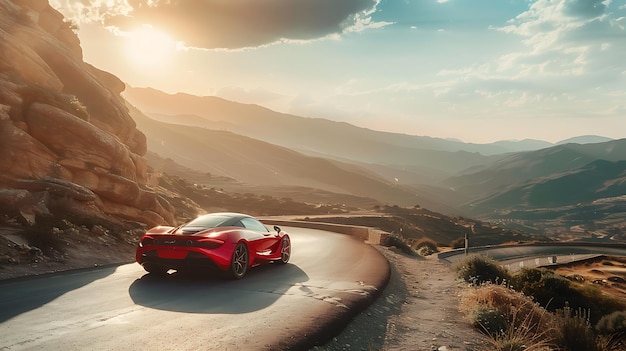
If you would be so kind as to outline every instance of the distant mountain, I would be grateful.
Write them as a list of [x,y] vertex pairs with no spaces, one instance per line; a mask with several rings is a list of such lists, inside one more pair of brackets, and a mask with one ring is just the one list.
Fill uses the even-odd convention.
[[[626,138],[597,144],[565,144],[535,151],[512,154],[507,157],[485,166],[475,167],[443,181],[441,185],[470,198],[481,199],[505,191],[510,187],[515,187],[533,180],[552,176],[566,172],[576,170],[598,160],[612,161],[613,162],[626,160]],[[578,191],[578,189],[571,189],[571,191]]]
[[[226,131],[216,130],[165,123],[154,120],[144,115],[139,111],[131,107],[131,115],[135,119],[137,126],[147,137],[148,149],[162,157],[169,158],[186,167],[202,172],[207,172],[214,176],[232,178],[251,187],[299,187],[370,198],[382,203],[396,204],[402,206],[413,206],[418,203],[427,207],[429,201],[416,195],[414,189],[401,186],[393,182],[386,181],[371,172],[353,165],[317,157],[307,156],[289,149]],[[442,208],[435,205],[433,208]]]
[[[178,134],[182,130],[206,129],[201,139],[215,139],[213,144],[194,148],[208,150],[218,143],[240,145],[256,145],[251,153],[261,164],[252,163],[252,168],[258,168],[256,175],[233,169],[232,165],[239,159],[242,167],[249,159],[243,151],[230,157],[231,166],[224,168],[222,159],[208,161],[206,155],[188,156],[178,155],[180,162],[188,166],[194,165],[204,171],[233,178],[250,185],[259,184],[265,189],[279,189],[285,185],[345,194],[359,194],[385,202],[415,204],[447,213],[483,213],[479,207],[500,196],[516,198],[509,191],[534,182],[539,182],[571,172],[576,172],[590,163],[600,160],[616,162],[626,158],[626,141],[593,136],[585,136],[564,140],[560,146],[540,140],[499,141],[489,144],[474,144],[453,140],[375,131],[346,123],[317,118],[308,118],[276,112],[260,106],[237,103],[212,96],[199,97],[187,94],[167,94],[153,89],[127,87],[124,95],[128,101],[153,119],[168,124],[170,128],[188,126],[192,129],[176,129]],[[306,182],[301,178],[313,167],[329,170],[331,164],[334,173],[338,167],[348,179],[356,174],[378,184],[367,192],[363,192],[365,182],[358,185],[338,182],[338,177],[318,178],[320,172],[311,171]],[[275,164],[276,160],[265,160],[270,149],[287,162],[293,162],[292,168],[299,168],[299,174]],[[164,156],[175,158],[172,150],[155,144],[153,152],[161,148]],[[523,205],[523,199],[512,200],[507,206]],[[184,144],[197,137],[192,137],[184,132]],[[471,204],[475,206],[459,210],[462,204]],[[272,167],[281,170],[275,174]]]
[[473,207],[478,209],[482,212],[488,213],[504,209],[508,211],[554,208],[590,203],[600,199],[614,198],[626,195],[626,161],[616,161],[596,160],[578,168],[533,179],[522,184],[513,185],[500,192],[472,203]]
[[429,182],[431,179],[418,179],[423,168],[425,173],[442,172],[449,175],[470,167],[489,163],[498,157],[484,155],[494,155],[518,150],[524,146],[514,147],[510,144],[469,144],[437,138],[376,131],[341,122],[336,122],[319,118],[308,118],[275,112],[260,106],[237,103],[210,96],[200,97],[181,93],[172,95],[148,88],[137,88],[127,87],[124,95],[129,102],[148,115],[163,122],[202,127],[211,129],[228,131],[299,151],[303,153],[346,161],[395,167],[400,168],[408,166],[414,169],[416,178],[411,183]]
[[601,136],[591,135],[586,135],[584,136],[579,136],[571,138],[566,139],[558,142],[557,145],[572,143],[582,144],[597,143],[601,143],[606,142],[614,140],[613,139]]
[[529,151],[542,149],[554,146],[554,144],[545,141],[532,139],[525,139],[523,140],[508,140],[498,141],[487,145],[500,148],[505,153]]

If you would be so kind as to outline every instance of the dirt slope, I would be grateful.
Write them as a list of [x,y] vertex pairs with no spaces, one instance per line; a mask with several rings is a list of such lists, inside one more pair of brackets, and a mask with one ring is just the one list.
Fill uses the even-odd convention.
[[404,350],[408,351],[439,350],[455,350],[476,351],[489,349],[485,337],[472,327],[459,310],[459,293],[464,283],[457,281],[454,274],[447,265],[441,262],[433,255],[427,258],[409,257],[391,248],[376,246],[392,265],[392,276],[389,284],[379,299],[345,328],[331,343],[313,348],[314,351],[360,350]]

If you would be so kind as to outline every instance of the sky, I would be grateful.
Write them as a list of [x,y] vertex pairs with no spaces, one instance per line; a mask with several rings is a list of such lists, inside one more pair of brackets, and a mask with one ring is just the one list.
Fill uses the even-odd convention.
[[458,139],[466,142],[487,143],[499,140],[537,139],[553,142],[580,135],[598,135],[614,138],[626,138],[626,0],[92,0],[50,0],[50,4],[76,24],[85,61],[117,76],[132,87],[150,87],[169,93],[181,92],[201,96],[217,96],[234,101],[261,105],[276,111],[307,117],[325,118],[377,130],[417,135]]

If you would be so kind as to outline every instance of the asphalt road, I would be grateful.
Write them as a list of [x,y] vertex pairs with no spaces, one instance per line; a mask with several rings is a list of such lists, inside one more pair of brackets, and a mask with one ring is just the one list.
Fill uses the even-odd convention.
[[[574,260],[597,255],[603,255],[626,256],[626,247],[623,245],[595,245],[592,243],[583,243],[575,245],[568,245],[564,243],[562,244],[526,245],[500,246],[477,248],[470,249],[471,254],[477,253],[489,256],[517,270],[521,266],[515,264],[521,262],[528,262],[527,266],[544,266],[559,263],[566,263]],[[463,250],[457,250],[454,252],[449,252],[444,255],[440,254],[439,257],[451,263],[455,263],[465,257]]]
[[388,262],[373,248],[346,235],[296,227],[283,229],[292,236],[292,258],[288,265],[268,265],[251,269],[243,280],[226,281],[214,276],[185,277],[174,274],[160,279],[149,275],[137,264],[63,273],[37,278],[0,282],[0,350],[280,350],[309,348],[317,341],[331,338],[357,313],[371,302],[386,283],[389,270]]

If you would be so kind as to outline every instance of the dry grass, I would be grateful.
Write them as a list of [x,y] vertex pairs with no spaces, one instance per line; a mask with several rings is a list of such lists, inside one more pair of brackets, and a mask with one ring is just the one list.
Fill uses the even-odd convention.
[[[553,341],[555,317],[526,296],[520,293],[501,285],[486,284],[468,290],[463,294],[461,306],[464,313],[469,316],[472,323],[491,338],[491,342],[494,350],[514,351],[519,350],[533,350],[537,351],[550,350],[554,345]],[[496,320],[482,319],[486,316],[479,311],[489,311],[488,319],[496,316]],[[486,322],[494,325],[487,326]]]
[[[461,299],[461,310],[466,314],[473,325],[489,337],[493,350],[513,351],[530,350],[540,351],[551,350],[578,351],[607,351],[626,350],[626,336],[624,319],[624,312],[617,312],[605,317],[604,324],[600,323],[594,329],[590,319],[590,310],[581,308],[571,308],[567,306],[552,313],[542,307],[530,297],[505,286],[487,283],[479,286],[470,287],[463,292]],[[606,325],[611,327],[604,328],[600,327]]]

